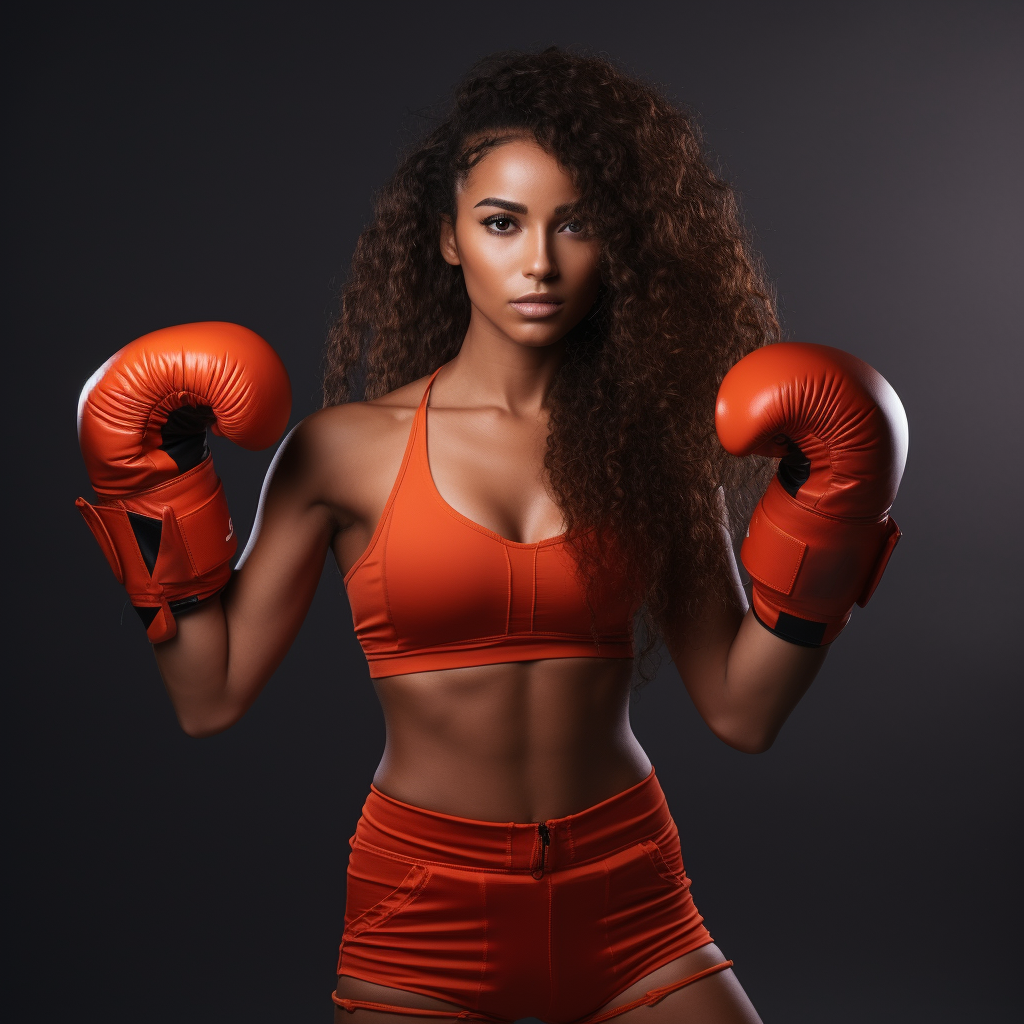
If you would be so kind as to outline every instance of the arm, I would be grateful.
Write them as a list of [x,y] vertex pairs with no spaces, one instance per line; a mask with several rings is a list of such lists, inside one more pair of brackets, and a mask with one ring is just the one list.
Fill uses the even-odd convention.
[[700,713],[719,737],[739,749],[755,752],[767,749],[822,665],[827,647],[848,621],[854,604],[866,605],[901,534],[888,514],[905,464],[908,439],[905,413],[896,393],[874,369],[849,354],[821,346],[787,343],[755,350],[730,370],[719,389],[715,425],[724,447],[734,455],[760,454],[782,458],[779,469],[752,516],[740,555],[752,577],[753,609],[747,610],[727,533],[721,534],[732,579],[731,594],[707,604],[698,619],[668,624],[664,631],[669,648]]
[[97,498],[95,506],[80,497],[76,503],[119,582],[123,583],[145,626],[181,724],[191,735],[206,735],[227,728],[251,704],[295,637],[316,588],[328,543],[339,528],[349,525],[344,454],[349,449],[349,417],[323,412],[307,419],[280,449],[268,475],[253,541],[238,573],[230,569],[237,542],[224,492],[205,441],[207,428],[249,449],[265,449],[281,434],[290,413],[290,384],[279,358],[262,338],[237,324],[206,322],[162,329],[131,342],[104,363],[83,387],[78,410],[79,442]]
[[183,730],[193,736],[207,736],[226,729],[244,714],[282,660],[298,632],[316,590],[328,547],[339,525],[337,515],[323,499],[318,467],[325,461],[318,454],[320,429],[308,419],[290,434],[274,458],[265,482],[252,538],[226,589],[187,614],[179,614],[177,636],[153,647],[157,663]]
[[815,678],[827,654],[829,647],[811,648],[791,644],[767,631],[748,609],[726,529],[721,530],[730,570],[730,592],[726,598],[708,601],[698,617],[687,616],[663,625],[664,640],[689,694],[702,718],[719,738],[734,748],[751,754],[769,749],[787,718]]

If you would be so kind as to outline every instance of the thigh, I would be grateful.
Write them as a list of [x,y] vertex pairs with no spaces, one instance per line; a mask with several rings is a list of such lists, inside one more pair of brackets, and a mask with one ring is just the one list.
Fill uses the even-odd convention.
[[334,1024],[410,1024],[418,1019],[426,1024],[445,1024],[449,1021],[456,1021],[464,1008],[427,996],[342,975],[338,978],[337,995],[342,998],[383,1004],[387,1006],[429,1010],[438,1012],[451,1009],[452,1016],[440,1016],[420,1017],[366,1008],[358,1008],[351,1011],[335,1005]]
[[[761,1024],[761,1020],[732,970],[727,969],[703,978],[670,993],[654,1005],[642,1005],[612,1018],[609,1024],[720,1024]],[[643,997],[649,991],[680,981],[727,959],[715,944],[709,944],[668,963],[640,980],[602,1007],[594,1016]]]

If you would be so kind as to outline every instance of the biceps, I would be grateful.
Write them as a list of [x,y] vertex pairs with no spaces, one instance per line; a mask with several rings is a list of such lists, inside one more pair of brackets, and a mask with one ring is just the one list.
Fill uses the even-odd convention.
[[278,665],[297,634],[317,588],[334,524],[325,506],[303,500],[301,495],[289,495],[283,488],[272,489],[270,494],[263,494],[253,534],[224,599],[229,645],[229,676],[248,682],[263,683]]

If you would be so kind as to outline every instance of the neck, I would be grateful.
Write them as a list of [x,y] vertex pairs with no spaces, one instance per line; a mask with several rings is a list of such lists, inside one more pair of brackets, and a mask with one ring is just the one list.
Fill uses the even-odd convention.
[[473,406],[493,406],[514,414],[536,413],[543,408],[548,390],[563,358],[564,344],[560,341],[550,345],[534,347],[512,341],[488,323],[479,323],[475,311],[459,353],[446,366],[439,376],[443,381],[446,404]]

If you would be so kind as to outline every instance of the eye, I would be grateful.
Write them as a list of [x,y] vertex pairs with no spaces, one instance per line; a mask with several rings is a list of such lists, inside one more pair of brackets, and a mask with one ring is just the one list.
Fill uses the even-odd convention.
[[580,234],[584,233],[584,227],[582,223],[578,221],[570,221],[563,225],[562,230],[572,234]]
[[514,219],[504,214],[490,216],[482,222],[486,226],[494,233],[499,234],[506,234],[511,233],[512,229],[517,225]]

